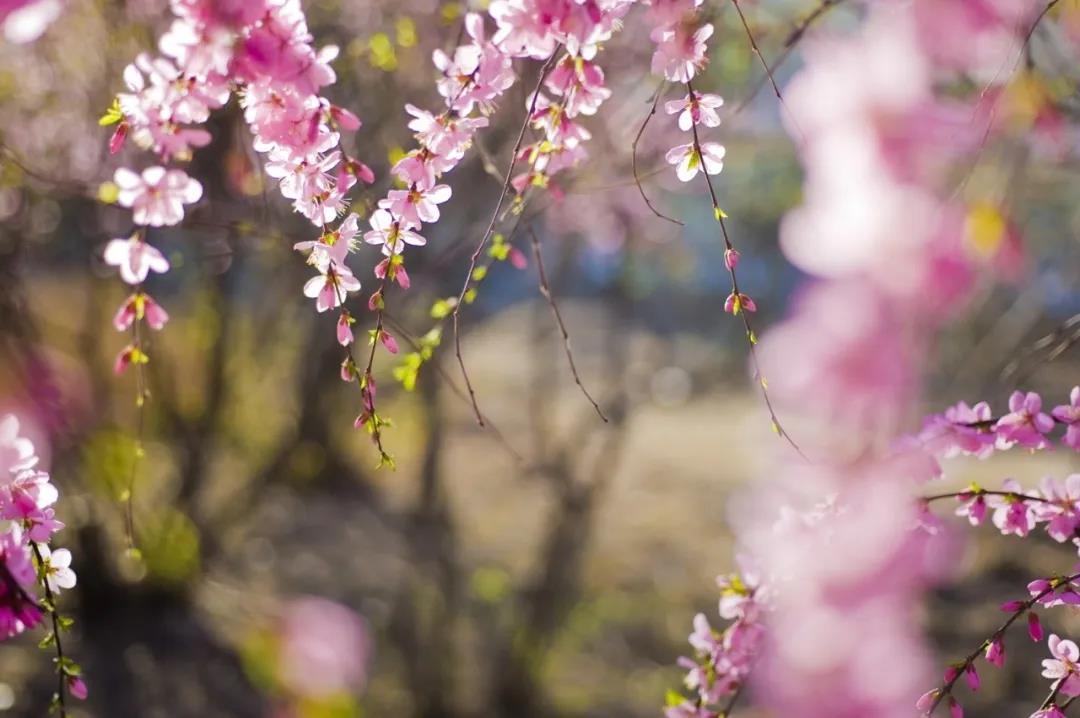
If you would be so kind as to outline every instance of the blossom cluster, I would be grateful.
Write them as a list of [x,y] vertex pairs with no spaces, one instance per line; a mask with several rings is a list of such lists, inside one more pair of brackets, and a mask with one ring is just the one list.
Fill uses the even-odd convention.
[[697,614],[693,621],[693,631],[688,640],[694,651],[694,657],[681,657],[678,664],[688,670],[683,685],[695,695],[688,699],[672,693],[664,712],[667,718],[717,718],[726,714],[748,679],[764,639],[764,613],[767,609],[767,594],[754,573],[745,572],[717,578],[720,589],[719,616],[729,622],[721,631],[714,629],[704,614]]
[[[923,694],[916,703],[916,707],[924,717],[932,714],[938,706],[947,704],[951,718],[963,718],[964,708],[954,693],[961,676],[971,692],[977,692],[982,685],[976,662],[982,657],[989,665],[999,668],[1004,666],[1006,659],[1005,636],[1011,627],[1025,617],[1028,636],[1035,642],[1042,642],[1045,632],[1038,610],[1064,605],[1080,605],[1080,594],[1076,589],[1080,573],[1068,576],[1052,576],[1031,581],[1027,586],[1028,598],[1004,602],[999,608],[1009,616],[996,630],[963,659],[951,663],[946,667],[941,684]],[[1042,675],[1052,681],[1051,692],[1030,718],[1064,718],[1063,709],[1080,694],[1080,650],[1073,641],[1063,639],[1052,632],[1046,640],[1051,658],[1042,660]],[[1068,700],[1059,705],[1059,696],[1065,696]]]
[[675,166],[678,178],[684,182],[691,181],[701,170],[710,175],[721,173],[726,148],[715,142],[699,142],[697,126],[716,127],[721,123],[717,109],[723,105],[723,99],[717,95],[697,93],[689,84],[707,64],[707,42],[714,32],[713,24],[698,22],[698,8],[702,0],[653,0],[650,4],[648,15],[653,27],[650,37],[656,45],[651,64],[653,73],[662,76],[668,81],[686,86],[687,94],[683,99],[666,102],[665,107],[667,114],[678,114],[678,126],[683,132],[693,132],[693,140],[673,147],[666,153],[666,161]]
[[[942,470],[937,461],[963,455],[985,459],[997,451],[1020,447],[1035,451],[1049,448],[1053,439],[1051,433],[1058,424],[1065,427],[1059,443],[1073,450],[1080,450],[1077,444],[1077,426],[1080,421],[1080,387],[1074,387],[1067,402],[1044,413],[1041,396],[1032,392],[1014,392],[1010,397],[1008,413],[996,419],[988,403],[980,402],[973,406],[960,402],[941,413],[928,416],[916,440],[932,454],[935,464],[928,468],[932,478],[942,476]],[[983,524],[989,515],[992,524],[1003,534],[1025,537],[1041,525],[1052,539],[1060,543],[1071,541],[1080,549],[1080,474],[1073,474],[1061,481],[1045,476],[1037,488],[1025,489],[1014,479],[1007,477],[997,489],[987,489],[974,483],[962,491],[925,497],[924,505],[945,499],[956,499],[956,514],[967,519],[974,526]]]
[[258,152],[267,154],[266,173],[279,181],[282,194],[293,202],[294,208],[324,230],[319,242],[301,244],[297,249],[311,249],[311,262],[320,274],[305,285],[305,293],[317,299],[319,311],[338,305],[347,293],[360,287],[344,260],[352,237],[336,241],[349,231],[349,219],[339,231],[326,231],[326,224],[345,211],[346,196],[357,180],[374,181],[370,168],[339,150],[340,130],[356,130],[361,123],[354,114],[327,101],[318,91],[337,79],[330,65],[338,50],[332,46],[315,50],[299,0],[212,3],[201,0],[172,0],[173,22],[158,44],[161,55],[142,54],[123,71],[128,91],[120,95],[101,123],[117,125],[109,146],[117,153],[129,138],[140,148],[152,153],[161,163],[137,172],[124,167],[115,171],[118,204],[132,209],[134,223],[139,227],[130,238],[113,240],[106,249],[105,262],[120,268],[122,278],[136,289],[119,310],[114,323],[119,331],[134,327],[133,342],[122,351],[116,362],[117,370],[148,360],[137,327],[144,319],[151,329],[160,329],[169,317],[141,287],[148,271],[167,272],[170,263],[147,240],[146,227],[174,226],[184,219],[185,207],[200,200],[203,187],[183,170],[164,166],[191,159],[193,150],[208,145],[212,135],[201,125],[237,91]]
[[[944,568],[934,537],[911,529],[921,523],[911,476],[927,473],[925,452],[918,446],[897,447],[893,439],[913,410],[930,344],[950,312],[927,312],[926,297],[935,296],[936,307],[961,308],[982,258],[965,246],[964,225],[969,208],[953,189],[950,169],[995,135],[967,120],[979,98],[936,94],[956,77],[956,65],[943,63],[918,26],[928,0],[910,3],[869,3],[860,29],[837,37],[809,38],[803,45],[804,67],[784,90],[784,119],[806,169],[801,206],[784,216],[779,239],[786,256],[811,278],[787,320],[761,338],[761,355],[771,394],[781,411],[807,412],[801,446],[810,463],[782,447],[772,479],[758,487],[740,515],[740,544],[751,547],[764,574],[777,577],[768,622],[767,645],[755,669],[759,700],[766,711],[808,718],[911,715],[913,702],[925,688],[929,650],[912,628],[920,595]],[[800,507],[828,495],[836,507],[829,520],[808,526],[795,536],[775,531],[776,510],[801,518]],[[1018,405],[993,433],[1016,446],[1046,432],[1045,421]],[[1023,23],[1002,23],[996,30],[1010,38],[1013,52],[1028,34]],[[1004,52],[979,57],[978,62],[998,68],[1012,56]],[[892,665],[887,681],[867,665]],[[970,23],[998,23],[998,18],[971,15]]]
[[927,417],[917,439],[936,456],[946,459],[964,455],[986,458],[995,451],[1018,447],[1036,450],[1049,448],[1052,440],[1050,435],[1057,425],[1065,427],[1060,439],[1061,445],[1080,452],[1080,385],[1072,389],[1067,402],[1044,412],[1042,399],[1037,393],[1016,391],[1010,396],[1008,413],[995,419],[989,403],[981,402],[971,406],[962,401],[938,414]]
[[[72,556],[68,548],[49,549],[52,536],[65,527],[56,517],[54,506],[60,496],[48,473],[40,468],[40,461],[32,442],[20,434],[20,422],[13,414],[0,417],[0,640],[15,636],[42,624],[47,613],[52,619],[51,629],[43,645],[59,644],[58,632],[68,621],[56,614],[55,599],[58,594],[75,586],[77,577],[71,567]],[[86,688],[77,665],[59,653],[56,668],[62,689],[79,698],[86,698]],[[53,701],[63,700],[59,692]],[[39,589],[45,595],[38,597]]]

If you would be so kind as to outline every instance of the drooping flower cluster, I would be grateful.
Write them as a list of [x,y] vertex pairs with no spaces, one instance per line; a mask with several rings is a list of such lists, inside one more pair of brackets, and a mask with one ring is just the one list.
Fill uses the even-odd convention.
[[700,142],[697,126],[712,128],[720,125],[720,117],[716,110],[723,105],[723,99],[717,95],[699,93],[692,89],[691,82],[707,64],[707,42],[714,32],[713,24],[699,22],[698,9],[701,0],[654,0],[650,3],[649,20],[655,25],[650,37],[657,46],[652,58],[652,71],[669,81],[686,87],[687,93],[683,99],[670,101],[665,104],[667,114],[678,114],[678,127],[685,132],[692,132],[692,141],[675,146],[667,152],[666,161],[675,166],[678,179],[689,183],[701,170],[710,175],[720,174],[726,149],[716,142]]
[[13,414],[0,417],[0,640],[15,636],[42,624],[47,614],[52,621],[43,646],[57,645],[58,690],[53,702],[62,705],[64,691],[78,698],[85,698],[86,690],[78,666],[61,652],[59,632],[68,621],[57,614],[56,596],[76,585],[76,576],[71,567],[72,555],[66,548],[51,549],[49,544],[54,534],[65,527],[56,517],[55,507],[59,494],[48,473],[41,469],[35,448],[30,440],[20,434],[20,422]]
[[[762,360],[773,399],[793,414],[812,407],[800,445],[811,461],[781,459],[773,479],[754,492],[758,503],[740,513],[742,545],[752,547],[763,572],[775,578],[766,642],[755,676],[762,689],[755,696],[767,711],[806,718],[908,717],[924,686],[929,653],[921,637],[912,633],[913,609],[925,587],[944,569],[930,546],[935,537],[913,529],[922,525],[912,477],[930,474],[924,449],[917,445],[897,446],[893,440],[912,411],[929,346],[950,314],[936,309],[962,306],[977,262],[985,261],[964,244],[964,218],[968,210],[954,191],[948,168],[993,134],[974,122],[953,123],[961,98],[940,99],[935,93],[955,68],[938,65],[918,32],[916,3],[871,3],[861,28],[847,36],[804,44],[805,66],[785,90],[785,118],[806,170],[801,206],[789,213],[781,225],[781,244],[790,261],[815,279],[801,294],[790,318],[761,339]],[[774,531],[776,508],[799,518],[800,507],[828,496],[836,508],[828,520],[807,526],[795,537]],[[1031,442],[1047,428],[1038,409],[1022,401],[998,429],[1008,442]],[[1004,29],[1019,46],[1028,28],[1016,25]],[[873,666],[891,665],[886,681]],[[936,297],[935,311],[927,311],[926,297]],[[960,115],[970,119],[972,107],[963,107]]]
[[[266,173],[279,180],[282,195],[293,201],[294,208],[324,230],[314,249],[328,250],[344,232],[327,230],[326,225],[346,210],[346,195],[359,178],[370,183],[374,176],[365,165],[341,153],[339,131],[359,128],[357,116],[319,96],[320,89],[336,80],[330,64],[338,50],[332,46],[315,51],[299,0],[211,3],[204,0],[172,0],[173,23],[159,41],[160,56],[140,55],[123,73],[128,92],[120,95],[101,123],[117,125],[109,148],[117,153],[129,137],[137,146],[154,154],[164,164],[190,160],[194,149],[208,145],[212,137],[201,125],[236,92],[240,93],[245,119],[254,134],[254,149],[267,155]],[[134,223],[142,228],[174,225],[183,221],[185,207],[200,200],[203,187],[182,170],[155,165],[138,173],[126,168],[116,170],[117,203],[132,209]],[[169,263],[147,241],[145,229],[139,229],[127,240],[113,240],[106,251],[106,262],[121,268],[122,278],[137,289],[117,313],[116,328],[126,330],[146,318],[151,329],[160,329],[168,316],[141,287],[147,271],[166,272]],[[312,263],[320,274],[305,286],[305,293],[316,299],[319,312],[340,304],[348,293],[359,289],[359,283],[343,260],[351,246],[349,236],[332,251],[312,251]],[[117,370],[149,359],[135,330],[134,340],[117,359]]]
[[694,657],[680,657],[678,664],[688,670],[683,685],[695,695],[688,700],[675,693],[670,694],[665,712],[666,718],[716,718],[727,714],[733,702],[746,683],[764,638],[763,613],[767,610],[766,593],[755,574],[745,573],[718,577],[717,582],[721,590],[718,614],[729,623],[720,631],[713,629],[705,615],[700,613],[695,616],[689,642],[694,649]]
[[[509,180],[520,204],[530,187],[549,188],[551,177],[586,157],[581,145],[591,134],[574,119],[581,115],[591,115],[610,94],[601,69],[593,61],[600,43],[610,38],[633,0],[607,0],[586,6],[566,0],[540,4],[515,0],[498,0],[488,9],[498,28],[489,40],[482,15],[471,13],[464,18],[467,41],[449,54],[436,49],[432,61],[441,75],[435,84],[447,107],[437,115],[412,105],[405,105],[418,146],[399,160],[391,170],[401,187],[390,191],[369,219],[370,227],[363,241],[380,247],[385,258],[374,268],[380,285],[369,299],[369,309],[378,314],[371,334],[372,349],[366,368],[358,368],[350,355],[342,366],[342,379],[358,379],[364,395],[364,410],[355,423],[366,427],[378,445],[382,421],[375,409],[375,381],[371,371],[376,347],[380,342],[390,353],[397,353],[397,340],[383,326],[387,284],[394,281],[406,290],[410,284],[403,253],[407,246],[424,246],[423,226],[439,220],[439,205],[451,198],[451,188],[439,180],[462,161],[478,130],[488,125],[488,116],[516,79],[511,62],[516,56],[546,61],[540,74],[547,89],[559,99],[552,100],[539,90],[528,98],[527,124],[543,133],[537,141],[517,147],[513,162],[524,161],[528,169]],[[353,318],[344,312],[338,323],[342,331],[352,323]],[[566,54],[555,62],[561,47]]]

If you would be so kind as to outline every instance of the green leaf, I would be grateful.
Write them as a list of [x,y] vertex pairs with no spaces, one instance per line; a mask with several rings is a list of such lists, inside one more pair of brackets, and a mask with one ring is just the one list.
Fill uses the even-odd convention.
[[114,98],[112,103],[103,116],[99,118],[98,122],[99,126],[109,126],[120,122],[125,118],[121,110],[118,98]]

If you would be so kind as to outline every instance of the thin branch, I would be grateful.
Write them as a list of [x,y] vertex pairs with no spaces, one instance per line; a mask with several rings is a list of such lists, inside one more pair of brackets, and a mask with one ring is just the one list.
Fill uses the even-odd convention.
[[680,226],[684,226],[683,222],[662,213],[655,208],[648,197],[641,182],[638,167],[638,147],[641,140],[649,123],[656,112],[659,101],[667,86],[667,81],[663,81],[658,87],[653,97],[650,109],[639,128],[632,145],[632,168],[634,181],[645,204],[657,217]]
[[[738,312],[742,319],[755,378],[770,416],[773,430],[781,437],[785,439],[803,459],[807,458],[795,441],[781,424],[773,406],[767,388],[767,384],[761,369],[756,350],[757,339],[747,312],[745,308]],[[719,204],[714,186],[702,160],[703,156],[696,121],[691,126],[694,149],[702,165],[701,170],[707,185],[715,217],[720,226],[726,250],[734,251],[735,247],[731,241],[724,220],[725,215]],[[734,266],[725,262],[731,282],[732,294],[738,299],[741,295]],[[691,82],[687,81],[686,85],[689,96],[693,97],[695,93]]]
[[[783,44],[783,50],[774,60],[772,66],[774,70],[784,64],[794,51],[810,27],[821,18],[832,8],[840,4],[844,0],[822,0],[789,34]],[[748,94],[735,107],[729,116],[733,116],[744,110],[757,95],[767,82],[774,80],[771,73],[759,78]]]
[[471,256],[466,277],[452,312],[452,322],[454,333],[455,354],[465,383],[476,420],[480,426],[484,426],[484,419],[479,407],[473,386],[462,357],[459,327],[459,317],[460,309],[465,300],[476,264],[488,241],[492,235],[501,210],[512,184],[513,173],[521,147],[538,99],[544,81],[556,61],[557,49],[551,55],[541,68],[527,114],[522,124],[512,151],[511,158],[496,205],[486,230]]
[[529,225],[528,230],[531,237],[533,252],[537,263],[538,273],[539,290],[549,304],[554,318],[562,337],[564,351],[575,382],[580,389],[582,393],[591,404],[600,418],[606,423],[609,421],[599,405],[586,388],[579,375],[574,359],[570,344],[570,337],[557,304],[552,293],[543,262],[539,239],[534,229]]
[[[490,432],[501,446],[520,464],[525,464],[526,461],[509,442],[505,436],[491,420],[485,414],[483,427]],[[385,320],[394,330],[415,351],[421,351],[421,345],[405,327],[388,312],[384,312]],[[454,394],[467,403],[469,399],[465,391],[460,388],[438,362],[433,362],[434,370],[443,379]]]
[[56,650],[56,660],[57,688],[54,696],[55,704],[59,717],[63,718],[67,717],[65,698],[66,693],[67,661],[64,653],[61,636],[60,618],[55,605],[55,596],[48,582],[47,573],[48,568],[45,560],[37,543],[31,540],[30,545],[35,559],[41,572],[40,582],[46,597],[46,611],[50,616],[53,640]]
[[951,692],[956,682],[993,641],[1001,638],[1011,625],[1027,612],[1040,600],[1051,593],[1062,584],[1067,584],[1080,578],[1080,572],[1064,577],[1052,577],[1047,588],[1023,601],[1019,606],[999,628],[980,644],[977,648],[967,655],[961,663],[955,664],[956,669],[953,677],[937,689],[937,694],[925,715],[931,715],[934,711]]

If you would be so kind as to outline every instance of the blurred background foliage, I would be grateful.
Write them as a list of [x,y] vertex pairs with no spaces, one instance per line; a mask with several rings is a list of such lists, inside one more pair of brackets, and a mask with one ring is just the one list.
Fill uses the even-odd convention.
[[[377,362],[381,410],[395,422],[385,435],[399,469],[374,471],[376,453],[351,423],[359,407],[340,382],[332,317],[318,315],[299,291],[308,272],[290,245],[314,235],[262,175],[235,101],[211,120],[214,144],[196,154],[191,170],[208,191],[182,227],[153,232],[175,269],[150,287],[173,320],[153,341],[141,460],[137,460],[133,376],[114,377],[111,359],[124,343],[109,323],[124,290],[100,260],[103,243],[130,230],[128,213],[97,201],[115,166],[149,162],[137,153],[110,158],[98,118],[122,85],[121,70],[140,51],[150,51],[168,19],[165,0],[70,0],[60,21],[31,47],[0,47],[0,407],[29,415],[51,442],[51,464],[80,582],[65,604],[78,620],[70,650],[86,668],[91,697],[80,713],[95,716],[397,716],[436,717],[653,716],[681,672],[675,666],[694,612],[715,610],[714,576],[732,567],[727,497],[765,470],[759,447],[774,439],[748,380],[741,331],[721,310],[728,288],[709,204],[697,187],[678,186],[662,155],[675,141],[673,118],[656,115],[638,150],[646,192],[684,228],[652,216],[631,180],[631,145],[657,88],[639,16],[600,56],[615,95],[589,124],[591,159],[529,213],[569,330],[582,377],[611,419],[603,424],[574,385],[524,235],[507,238],[531,258],[525,271],[497,262],[462,316],[465,359],[491,426],[476,426],[451,350],[437,349],[405,392],[384,353]],[[934,408],[958,398],[1002,400],[1014,383],[1062,395],[1077,379],[1075,351],[1045,361],[1073,330],[1039,350],[1032,344],[1079,312],[1075,139],[1068,158],[1049,162],[1005,144],[988,148],[963,192],[975,208],[973,240],[989,254],[1015,233],[1029,252],[1015,284],[986,289],[941,343]],[[386,187],[389,163],[412,145],[402,105],[437,106],[431,51],[456,43],[465,5],[431,0],[304,2],[317,43],[342,46],[331,98],[362,116],[352,149],[381,179],[353,205],[363,214]],[[799,199],[799,162],[735,13],[717,3],[713,61],[699,86],[749,104],[719,128],[729,152],[718,190],[743,258],[741,282],[758,303],[761,328],[780,317],[802,279],[776,249],[777,222]],[[526,106],[523,89],[537,68],[521,66],[527,80],[512,91],[470,158],[449,179],[455,194],[412,262],[413,291],[391,295],[392,327],[415,342],[437,323],[431,307],[456,291],[500,188],[489,172],[502,173]],[[972,548],[964,567],[976,576],[934,598],[926,617],[947,655],[977,640],[992,616],[965,609],[974,594],[992,608],[1028,580],[1000,537]],[[350,611],[327,629],[328,645],[351,620],[357,650],[329,657],[347,689],[311,692],[289,672],[289,621],[311,601],[323,596]],[[29,639],[0,645],[0,710],[38,716],[48,700],[50,664]],[[817,6],[809,1],[761,0],[745,8],[766,57],[778,58],[792,29]],[[1040,101],[1038,74],[1028,70],[1010,84],[1019,109]],[[132,485],[139,558],[125,551],[123,498]],[[841,31],[855,22],[859,9],[839,2],[815,27]],[[1007,469],[997,462],[966,468],[958,483]],[[1060,475],[1076,469],[1075,458],[1052,455],[1045,470]],[[798,48],[776,72],[780,83],[798,68]],[[1016,469],[1022,481],[1041,475],[1030,462]],[[1070,558],[1048,547],[1056,571]],[[367,246],[356,267],[377,262]],[[333,671],[311,657],[312,674]]]

